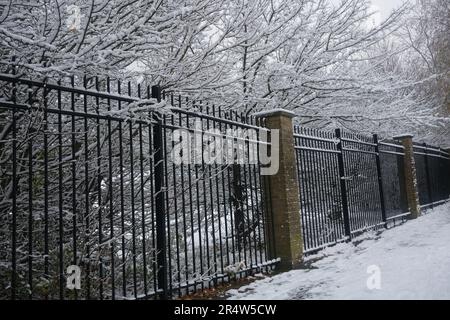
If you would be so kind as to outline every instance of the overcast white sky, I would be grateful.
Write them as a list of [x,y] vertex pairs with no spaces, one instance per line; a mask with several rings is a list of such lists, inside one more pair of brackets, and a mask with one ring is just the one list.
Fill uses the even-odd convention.
[[375,22],[378,23],[383,19],[387,17],[393,9],[399,6],[404,2],[406,2],[406,0],[371,0],[373,9],[380,12],[373,18],[375,18]]

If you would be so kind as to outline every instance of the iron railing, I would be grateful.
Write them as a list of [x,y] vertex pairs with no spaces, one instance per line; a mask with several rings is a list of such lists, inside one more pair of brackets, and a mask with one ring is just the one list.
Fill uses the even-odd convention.
[[[399,142],[387,139],[380,141],[377,135],[369,136],[339,130],[329,132],[295,126],[294,132],[301,212],[301,217],[304,247],[306,253],[314,252],[326,246],[350,239],[364,230],[372,228],[386,227],[400,220],[404,221],[409,214],[404,182],[404,148]],[[450,196],[450,161],[448,153],[438,148],[422,145],[415,145],[414,149],[420,203],[423,208],[448,200]]]
[[414,143],[414,156],[416,167],[416,172],[420,205],[426,207],[432,206],[448,199],[450,192],[450,157],[448,153],[438,147],[422,144]]
[[[270,268],[278,261],[267,255],[265,214],[270,214],[270,204],[263,203],[262,195],[265,185],[259,175],[259,163],[225,164],[209,164],[202,158],[200,163],[176,165],[171,161],[176,143],[172,134],[177,129],[206,131],[209,127],[225,137],[229,128],[269,130],[252,118],[221,110],[163,92],[159,88],[92,77],[62,79],[57,83],[19,78],[12,74],[0,74],[0,216],[1,234],[0,298],[41,299],[111,299],[168,298],[182,295],[232,279]],[[81,290],[68,290],[66,286],[67,268],[72,264],[82,269]],[[246,153],[261,141],[243,137],[240,144]],[[201,155],[208,144],[200,143]],[[239,137],[231,137],[236,144]]]

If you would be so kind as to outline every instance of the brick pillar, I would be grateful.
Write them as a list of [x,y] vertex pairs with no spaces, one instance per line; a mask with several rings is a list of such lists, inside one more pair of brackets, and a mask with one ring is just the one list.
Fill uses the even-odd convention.
[[[271,253],[272,258],[278,257],[282,259],[278,267],[282,270],[292,269],[300,266],[303,252],[303,246],[300,223],[299,185],[297,179],[297,170],[294,145],[293,128],[292,118],[295,117],[295,113],[281,109],[277,109],[259,113],[254,116],[266,119],[266,126],[271,129],[275,129],[279,130],[279,169],[276,174],[263,177],[269,185],[269,192],[266,192],[265,199],[266,204],[271,204],[272,211],[267,220],[269,224],[266,229],[270,240],[274,241],[274,247]],[[271,141],[273,146],[276,141]]]
[[412,135],[401,135],[393,138],[400,141],[404,147],[404,181],[406,196],[408,204],[410,215],[410,219],[415,219],[421,214],[417,183],[415,163],[414,157]]

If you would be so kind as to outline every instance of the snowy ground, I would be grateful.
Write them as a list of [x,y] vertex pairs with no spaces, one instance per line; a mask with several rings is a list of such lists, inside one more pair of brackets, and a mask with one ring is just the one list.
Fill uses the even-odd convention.
[[[228,291],[229,299],[389,299],[450,299],[450,202],[427,212],[419,218],[378,234],[374,232],[366,234],[352,243],[339,244],[306,259],[307,264],[310,263],[310,268],[292,271],[258,280],[246,286]],[[378,283],[380,288],[376,288]]]

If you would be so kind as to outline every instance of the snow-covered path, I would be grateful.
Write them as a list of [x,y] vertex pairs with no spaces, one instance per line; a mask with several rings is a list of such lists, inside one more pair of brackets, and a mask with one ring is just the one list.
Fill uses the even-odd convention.
[[[308,257],[306,261],[311,263],[311,268],[292,271],[259,280],[241,288],[228,291],[229,299],[393,299],[450,299],[450,202],[429,211],[419,218],[378,234],[373,232],[364,235],[352,243],[345,243],[326,249],[315,255]],[[378,273],[380,288],[369,289],[367,283],[375,285]]]

